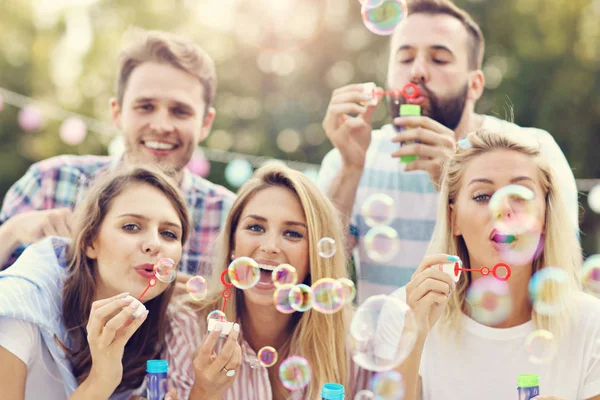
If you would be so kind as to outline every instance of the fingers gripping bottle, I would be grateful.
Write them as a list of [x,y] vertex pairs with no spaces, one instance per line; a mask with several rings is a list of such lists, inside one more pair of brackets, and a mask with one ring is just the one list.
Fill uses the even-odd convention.
[[147,374],[147,400],[164,400],[168,390],[168,362],[165,360],[148,360],[146,368]]
[[539,381],[539,376],[536,374],[523,374],[518,376],[518,388],[517,386],[518,394],[518,400],[528,400],[533,399],[540,394]]

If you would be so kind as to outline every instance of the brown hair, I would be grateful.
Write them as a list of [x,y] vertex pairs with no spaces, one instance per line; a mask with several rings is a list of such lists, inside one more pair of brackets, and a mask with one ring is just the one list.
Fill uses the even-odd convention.
[[118,103],[121,107],[129,77],[136,67],[146,62],[165,63],[191,74],[197,78],[204,87],[204,98],[206,109],[211,105],[215,95],[216,87],[216,75],[214,61],[208,54],[189,38],[162,31],[149,30],[133,27],[127,30],[123,37],[123,43],[119,57],[119,64],[116,85],[116,90]]
[[484,54],[484,38],[479,26],[466,11],[461,9],[449,0],[409,0],[407,4],[408,8],[407,15],[417,14],[442,15],[448,15],[453,17],[462,23],[469,35],[469,46],[468,65],[473,70],[481,68]]
[[[70,348],[63,347],[71,364],[73,374],[81,384],[90,373],[92,362],[85,329],[90,313],[96,286],[94,262],[86,256],[86,249],[93,241],[98,234],[105,216],[111,206],[112,201],[133,184],[149,185],[161,191],[169,200],[177,213],[182,225],[182,246],[189,236],[190,222],[186,205],[175,183],[156,167],[147,167],[135,166],[121,169],[99,178],[88,191],[83,202],[76,208],[72,233],[72,244],[68,247],[69,270],[70,274],[65,282],[63,290],[63,320],[70,339]],[[116,391],[140,388],[145,375],[145,364],[147,360],[156,358],[163,351],[166,332],[169,325],[167,321],[166,311],[175,286],[170,284],[166,291],[144,304],[149,311],[148,319],[134,334],[127,343],[123,358],[123,378]]]

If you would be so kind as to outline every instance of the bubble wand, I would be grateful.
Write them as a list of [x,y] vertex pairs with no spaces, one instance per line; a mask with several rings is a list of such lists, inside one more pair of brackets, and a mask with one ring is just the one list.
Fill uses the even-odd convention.
[[154,277],[149,278],[148,283],[142,294],[136,299],[140,301],[150,288],[156,285],[158,277],[162,275],[160,272],[162,267],[166,268],[164,274],[166,278],[165,282],[171,282],[175,279],[175,274],[171,274],[173,268],[175,263],[172,259],[168,258],[163,258],[156,263],[153,268],[154,273]]
[[156,285],[156,278],[153,277],[148,280],[148,284],[144,291],[142,293],[137,299],[139,301],[141,301],[142,298],[150,288]]
[[228,283],[225,279],[225,277],[228,273],[228,269],[226,269],[222,272],[221,277],[221,281],[225,288],[222,292],[223,302],[222,308],[221,310],[224,314],[227,301],[231,296],[232,292],[231,294],[230,288],[234,286],[232,283]]
[[[458,271],[466,271],[479,272],[484,276],[488,276],[491,272],[494,277],[495,278],[502,281],[505,281],[509,279],[512,273],[511,269],[509,265],[504,263],[499,263],[494,266],[491,270],[487,266],[483,266],[479,269],[460,268],[458,262],[455,262],[454,267],[455,274],[458,274]],[[506,270],[506,274],[503,276],[497,273],[500,268],[504,268]]]

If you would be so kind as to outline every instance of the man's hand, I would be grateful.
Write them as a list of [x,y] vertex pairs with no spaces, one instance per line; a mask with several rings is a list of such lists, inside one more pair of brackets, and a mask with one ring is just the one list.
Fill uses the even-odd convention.
[[377,105],[381,102],[381,96],[377,96],[377,104],[372,106],[365,106],[358,104],[367,100],[371,97],[364,95],[364,84],[353,84],[336,89],[333,93],[322,125],[328,138],[339,151],[345,167],[362,171],[366,158],[366,152],[371,142],[372,118]]
[[[405,171],[423,170],[427,171],[433,184],[438,189],[441,183],[440,180],[442,167],[445,162],[454,152],[456,140],[454,131],[426,116],[413,116],[409,117],[399,117],[394,119],[395,126],[405,126],[413,128],[400,133],[392,139],[392,142],[403,143],[401,148],[392,153],[392,157],[398,157],[413,155],[417,155],[418,159],[406,165]],[[402,142],[417,141],[421,143],[414,143],[406,144]]]
[[71,222],[73,213],[70,208],[59,208],[47,210],[31,211],[18,214],[6,221],[10,223],[16,239],[21,244],[30,244],[38,241],[48,236],[53,236],[70,237],[71,231]]

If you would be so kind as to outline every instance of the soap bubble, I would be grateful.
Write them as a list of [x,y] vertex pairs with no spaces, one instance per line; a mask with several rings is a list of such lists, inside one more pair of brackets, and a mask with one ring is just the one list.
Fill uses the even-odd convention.
[[275,268],[272,273],[272,281],[276,287],[286,284],[290,284],[295,285],[297,282],[297,274],[296,269],[292,266],[288,264],[281,264]]
[[43,121],[43,117],[41,112],[37,106],[33,105],[27,105],[19,112],[18,116],[18,120],[19,124],[23,130],[27,131],[31,131],[39,129]]
[[318,253],[321,257],[326,258],[331,258],[336,252],[336,244],[334,239],[327,237],[323,237],[325,238],[320,239],[317,245],[318,249]]
[[284,284],[277,287],[273,295],[275,307],[279,312],[286,314],[290,314],[296,311],[292,306],[290,300],[290,296],[291,290],[296,286],[291,284]]
[[265,367],[270,367],[276,364],[278,357],[278,353],[273,347],[269,346],[265,346],[259,350],[257,354],[258,360],[261,365]]
[[221,322],[227,322],[226,314],[223,311],[219,310],[212,310],[207,316],[207,323],[211,320],[215,320]]
[[337,280],[340,285],[339,289],[337,291],[337,295],[340,300],[345,304],[351,303],[354,299],[356,295],[356,289],[355,285],[353,281],[347,278],[341,278]]
[[489,202],[489,208],[495,228],[502,234],[509,234],[516,235],[527,232],[533,231],[538,224],[538,210],[535,203],[535,196],[533,191],[526,187],[521,185],[512,184],[504,187],[496,191]]
[[467,307],[471,317],[476,321],[482,324],[491,326],[496,325],[506,320],[511,313],[513,305],[508,283],[489,275],[474,280],[467,290],[466,297]]
[[63,142],[70,145],[76,145],[81,143],[85,138],[87,134],[87,129],[86,125],[80,118],[76,117],[70,117],[63,121],[60,127],[59,135]]
[[307,360],[299,356],[291,356],[282,362],[279,369],[279,375],[282,383],[285,388],[291,391],[300,390],[307,386],[311,378],[311,369]]
[[372,32],[379,35],[391,35],[394,31],[398,24],[407,15],[407,8],[405,0],[384,0],[381,5],[375,8],[369,8],[368,4],[361,7],[361,14],[364,25]]
[[382,263],[391,261],[399,250],[399,240],[397,232],[392,228],[388,226],[380,225],[369,230],[364,238],[364,246],[368,257],[373,261]]
[[206,297],[208,289],[207,282],[205,278],[201,276],[195,276],[190,278],[186,284],[186,289],[192,299],[196,301],[201,301]]
[[370,227],[374,227],[380,225],[387,225],[394,219],[394,201],[389,195],[382,193],[376,193],[369,196],[363,203],[361,209],[361,213],[364,217],[365,223]]
[[591,210],[596,213],[600,215],[600,185],[596,185],[589,191],[588,196],[588,204]]
[[313,309],[319,312],[327,314],[332,314],[338,311],[343,307],[344,303],[343,299],[340,299],[339,292],[343,290],[342,285],[340,282],[332,278],[322,278],[312,284],[313,302]]
[[300,312],[304,312],[312,308],[313,302],[313,296],[311,287],[304,284],[298,284],[291,289],[289,293],[289,303],[293,309]]
[[565,294],[568,289],[568,273],[563,269],[555,267],[544,267],[534,274],[529,283],[529,291],[530,299],[536,312],[541,315],[551,316],[559,313],[564,309],[566,302]]
[[499,246],[498,251],[500,259],[506,263],[517,266],[527,264],[529,264],[541,254],[544,244],[544,236],[541,235],[541,232],[531,231],[526,231],[516,235],[508,235],[504,236],[514,238],[510,244]]
[[349,339],[353,360],[362,368],[373,371],[387,371],[394,368],[404,361],[411,352],[416,342],[418,330],[416,317],[408,305],[396,297],[383,295],[377,295],[369,298],[359,306],[354,315],[351,322]]
[[375,394],[369,390],[362,390],[358,392],[357,392],[353,400],[374,400],[375,398]]
[[234,286],[242,290],[254,287],[260,279],[260,269],[256,261],[249,257],[239,257],[231,262],[228,268],[228,275],[231,282]]
[[600,297],[600,254],[596,254],[591,256],[587,258],[583,264],[582,269],[582,285],[584,290],[589,293],[597,297]]
[[154,273],[157,279],[164,283],[169,283],[174,281],[176,277],[176,268],[172,259],[168,258],[163,258],[157,262],[154,266]]
[[368,9],[379,7],[383,2],[385,0],[359,0],[359,3],[364,7]]
[[402,376],[399,372],[393,370],[378,373],[374,375],[371,381],[371,387],[373,392],[376,396],[376,400],[393,400],[402,399],[404,396],[404,382]]
[[235,159],[228,163],[225,169],[225,178],[229,184],[235,187],[239,187],[248,180],[249,180],[253,173],[253,168],[250,162],[244,159]]
[[555,356],[558,350],[558,346],[553,334],[546,330],[536,330],[528,335],[525,342],[525,348],[528,355],[528,358],[531,363],[538,365],[544,364],[550,362]]

